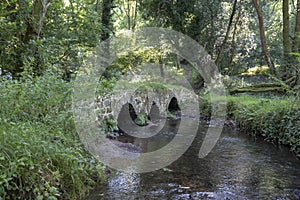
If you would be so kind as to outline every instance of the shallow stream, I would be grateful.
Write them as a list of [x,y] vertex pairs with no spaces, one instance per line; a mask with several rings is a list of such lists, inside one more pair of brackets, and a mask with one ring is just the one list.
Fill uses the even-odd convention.
[[[291,153],[287,147],[277,146],[264,142],[262,138],[254,138],[238,132],[240,131],[227,128],[223,130],[221,137],[211,153],[203,159],[198,159],[198,153],[206,130],[205,125],[202,124],[194,141],[190,148],[176,161],[169,166],[160,170],[149,173],[140,174],[119,172],[114,172],[109,176],[107,185],[99,187],[91,193],[88,199],[118,199],[116,200],[138,199],[213,199],[300,199],[300,161]],[[148,139],[136,139],[128,137],[119,137],[124,142],[129,142],[141,147],[143,151],[151,151],[160,148],[169,142],[173,138],[179,121],[168,121],[164,128],[158,135]]]

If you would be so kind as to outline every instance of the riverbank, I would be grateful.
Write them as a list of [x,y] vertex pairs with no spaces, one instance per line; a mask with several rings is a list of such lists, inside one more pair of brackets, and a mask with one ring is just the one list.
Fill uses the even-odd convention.
[[[291,151],[295,153],[300,158],[300,99],[293,96],[289,97],[276,96],[270,97],[265,97],[246,95],[237,95],[235,96],[226,96],[228,97],[213,96],[215,102],[221,101],[224,102],[224,98],[226,98],[227,104],[227,118],[229,121],[233,120],[235,125],[242,131],[253,136],[263,136],[264,139],[269,142],[280,145],[286,145],[290,147]],[[210,100],[210,96],[206,95],[200,100],[200,110],[203,118],[209,118],[211,109]]]
[[1,107],[0,114],[0,199],[80,199],[84,197],[90,189],[104,180],[104,166],[100,163],[87,152],[81,143],[76,132],[71,111],[71,105],[72,85],[63,81],[58,77],[49,76],[45,76],[28,81],[18,82],[0,81],[0,91],[1,89],[0,102]]

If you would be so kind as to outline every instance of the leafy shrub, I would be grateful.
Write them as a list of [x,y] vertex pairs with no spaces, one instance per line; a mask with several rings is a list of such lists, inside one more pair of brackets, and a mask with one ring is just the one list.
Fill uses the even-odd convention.
[[103,166],[87,153],[77,137],[70,107],[71,101],[71,84],[63,81],[60,78],[52,76],[45,76],[23,82],[16,81],[12,82],[4,81],[0,82],[0,88],[1,92],[0,101],[1,108],[0,113],[0,195],[6,199],[29,199],[33,198],[42,199],[71,199],[81,197],[102,177]]
[[148,115],[145,113],[140,113],[142,114],[138,114],[136,119],[134,120],[136,124],[140,126],[144,126],[148,124],[149,118],[148,120]]
[[106,132],[115,132],[119,130],[117,123],[116,119],[115,121],[114,118],[111,116],[107,116],[109,117],[105,117],[102,123],[102,129]]

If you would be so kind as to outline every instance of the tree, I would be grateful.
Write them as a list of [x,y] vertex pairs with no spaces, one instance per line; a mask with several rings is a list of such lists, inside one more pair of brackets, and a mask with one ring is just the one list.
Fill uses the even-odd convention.
[[291,49],[290,43],[289,28],[289,22],[290,24],[289,17],[289,0],[283,0],[283,5],[282,9],[283,17],[283,42],[284,56],[287,60],[289,57],[289,56]]
[[236,11],[237,5],[237,0],[234,0],[233,7],[232,6],[232,11],[229,21],[227,28],[226,34],[220,49],[218,54],[217,57],[216,61],[216,65],[219,67],[223,52],[224,52],[224,49],[226,45],[229,35],[233,22],[234,16]]
[[50,4],[50,0],[33,0],[32,7],[28,0],[20,0],[15,4],[17,16],[14,20],[14,22],[21,33],[18,34],[20,46],[14,50],[17,52],[17,63],[11,71],[14,77],[18,77],[24,70],[26,65],[26,62],[30,62],[35,63],[30,67],[33,67],[34,75],[41,75],[44,69],[42,67],[41,60],[37,51],[37,47],[35,41],[39,39],[42,33],[43,24],[45,19],[48,8]]
[[50,4],[50,0],[35,0],[34,2],[33,15],[35,20],[34,24],[36,32],[36,37],[39,38],[41,36],[42,32],[42,30],[44,22],[47,12],[48,8]]
[[293,48],[293,52],[299,53],[297,52],[299,52],[300,38],[300,0],[297,0],[297,8],[296,21],[294,35]]
[[267,46],[265,32],[264,27],[264,23],[263,18],[262,11],[258,2],[258,0],[252,0],[253,3],[257,14],[259,25],[260,35],[261,43],[265,59],[272,75],[275,75],[275,69],[274,64],[271,59]]
[[241,13],[241,9],[240,9],[237,15],[237,16],[234,26],[232,40],[232,49],[230,54],[228,72],[229,74],[233,71],[232,66],[234,58],[234,57],[236,54],[236,50],[237,46],[236,39],[237,33],[238,23],[240,23]]
[[127,0],[127,6],[125,13],[126,11],[127,23],[127,29],[130,30],[134,30],[136,26],[137,20],[138,3],[137,0]]
[[[294,37],[295,37],[293,43],[293,52],[298,53],[299,53],[300,36],[300,0],[297,0],[297,8],[296,21]],[[299,61],[296,65],[296,71],[297,85],[300,85],[300,65]]]
[[282,12],[283,14],[283,38],[284,62],[282,67],[283,69],[283,78],[285,79],[289,77],[288,73],[290,66],[289,67],[290,57],[291,48],[290,41],[290,31],[289,26],[290,22],[289,17],[289,0],[283,0]]
[[113,4],[113,0],[103,0],[102,5],[102,20],[103,32],[101,36],[101,40],[104,41],[110,38],[110,34],[112,31],[112,20],[111,22],[112,17],[112,13]]
[[0,3],[0,67],[3,74],[11,74],[13,78],[20,78],[24,71],[29,72],[30,77],[42,75],[47,69],[63,75],[75,70],[80,66],[85,53],[95,46],[100,39],[104,29],[101,24],[101,16],[102,9],[95,12],[97,5],[91,4],[84,0],[72,0],[68,1],[60,0],[53,1],[47,0],[18,0],[14,1],[5,1]]

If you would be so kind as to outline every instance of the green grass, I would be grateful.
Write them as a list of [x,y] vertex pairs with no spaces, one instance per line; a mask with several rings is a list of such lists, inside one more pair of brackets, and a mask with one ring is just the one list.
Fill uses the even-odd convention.
[[[227,100],[227,117],[233,119],[238,122],[240,129],[245,132],[254,136],[259,135],[263,136],[268,141],[277,144],[281,144],[290,146],[292,151],[298,156],[300,157],[300,100],[293,97],[282,97],[266,98],[247,95],[237,96],[229,96],[225,97],[212,95],[212,97],[215,102]],[[200,109],[202,116],[210,116],[211,105],[209,104],[210,98],[207,94],[200,102]]]
[[1,110],[0,111],[0,197],[7,199],[78,199],[84,197],[92,187],[104,178],[103,175],[104,167],[85,150],[80,141],[76,133],[71,111],[71,103],[72,85],[63,81],[58,78],[49,76],[45,76],[26,82],[12,82],[2,81],[0,87],[1,92],[0,99]]

